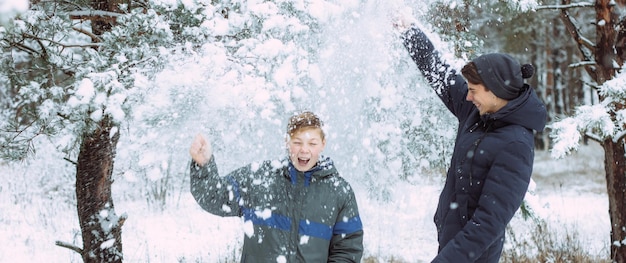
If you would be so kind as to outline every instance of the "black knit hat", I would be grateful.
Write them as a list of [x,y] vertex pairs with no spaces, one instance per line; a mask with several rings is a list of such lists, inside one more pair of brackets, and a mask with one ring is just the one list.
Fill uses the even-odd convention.
[[526,64],[520,66],[519,62],[509,55],[500,53],[492,53],[480,56],[471,61],[476,65],[476,67],[484,85],[498,97],[503,99],[510,100],[519,96],[524,86],[524,79],[530,78],[534,74],[534,69],[531,64]]

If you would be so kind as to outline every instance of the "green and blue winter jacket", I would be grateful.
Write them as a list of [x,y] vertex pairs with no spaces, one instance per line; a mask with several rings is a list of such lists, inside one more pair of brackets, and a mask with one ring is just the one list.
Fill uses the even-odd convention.
[[235,170],[224,176],[220,176],[214,157],[206,165],[200,166],[192,160],[191,167],[191,193],[202,208],[211,213],[220,216],[238,216],[243,218],[245,224],[251,224],[254,231],[245,231],[241,262],[320,262],[360,262],[363,251],[363,230],[354,193],[349,183],[340,177],[330,158],[322,158],[312,170],[305,172],[297,171],[288,160],[267,161],[248,165]]

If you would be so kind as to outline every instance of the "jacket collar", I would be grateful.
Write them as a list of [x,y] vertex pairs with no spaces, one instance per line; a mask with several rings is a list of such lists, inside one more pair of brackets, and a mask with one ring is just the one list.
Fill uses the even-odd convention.
[[320,179],[331,175],[336,172],[333,161],[328,157],[320,156],[320,158],[315,166],[309,170],[304,172],[301,172],[296,169],[289,158],[287,158],[288,162],[288,169],[289,173],[288,174],[289,178],[294,186],[297,182],[298,174],[303,174],[305,180],[304,182],[305,186],[309,186],[310,182],[316,178]]
[[491,114],[487,114],[480,116],[481,121],[486,124],[492,123],[492,130],[510,124],[516,124],[537,131],[542,131],[546,125],[547,119],[547,114],[545,106],[539,99],[534,90],[528,84],[524,84],[525,89],[519,97],[511,100],[503,108],[496,112]]

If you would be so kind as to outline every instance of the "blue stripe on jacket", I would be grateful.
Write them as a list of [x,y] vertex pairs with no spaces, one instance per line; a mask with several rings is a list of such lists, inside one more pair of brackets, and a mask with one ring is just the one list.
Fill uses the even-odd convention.
[[344,221],[337,222],[334,227],[333,230],[333,234],[350,234],[363,229],[362,223],[360,218],[358,215],[354,217]]
[[291,219],[288,217],[272,213],[269,218],[265,218],[259,217],[253,209],[249,209],[243,208],[243,217],[245,221],[251,221],[255,225],[262,225],[287,231],[289,231],[291,226]]
[[[322,223],[314,222],[307,220],[301,220],[299,223],[299,234],[329,240],[331,239],[333,234],[337,235],[340,234],[348,234],[353,233],[362,229],[362,223],[359,216],[356,216],[346,221],[342,221],[335,224],[334,227]],[[290,229],[292,219],[288,217],[272,213],[270,217],[266,218],[261,217],[252,209],[243,209],[243,217],[245,221],[250,221],[255,225],[260,225],[283,230],[289,231]]]
[[346,234],[350,234],[360,230],[362,230],[362,223],[359,216],[356,216],[346,221],[342,221],[338,222],[332,227],[328,225],[321,223],[313,222],[306,220],[301,220],[299,226],[299,234],[304,235],[330,240],[333,234],[335,235]]
[[299,234],[314,237],[330,240],[332,236],[332,226],[321,223],[314,222],[307,220],[301,220],[299,224]]

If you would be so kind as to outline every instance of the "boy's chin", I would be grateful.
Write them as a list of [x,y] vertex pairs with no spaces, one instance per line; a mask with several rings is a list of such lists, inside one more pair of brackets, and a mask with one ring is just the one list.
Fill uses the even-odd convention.
[[311,167],[306,166],[296,165],[295,167],[298,171],[303,172],[305,172],[311,169]]
[[310,164],[310,161],[306,162],[299,162],[299,161],[293,164],[298,171],[305,172],[311,169],[312,167],[308,164]]

